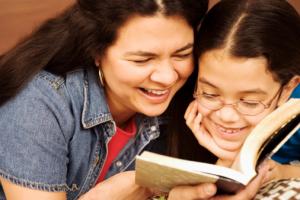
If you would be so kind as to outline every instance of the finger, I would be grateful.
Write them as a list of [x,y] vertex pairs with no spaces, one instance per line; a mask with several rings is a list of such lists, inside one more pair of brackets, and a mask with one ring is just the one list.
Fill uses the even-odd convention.
[[189,105],[187,109],[186,110],[185,115],[184,113],[184,118],[185,120],[193,107],[195,103],[195,101],[192,101]]
[[192,129],[192,125],[195,118],[196,118],[197,112],[197,105],[195,104],[194,103],[190,111],[187,116],[186,121],[186,125],[187,123],[188,127]]
[[278,169],[280,165],[280,164],[270,159],[265,159],[261,165],[260,164],[259,169],[264,167],[267,168],[268,168],[268,170],[264,177],[263,182],[264,183],[268,182],[274,179],[279,178],[277,177],[281,175],[280,174],[278,170]]
[[214,197],[213,200],[241,200],[239,199],[248,200],[253,199],[257,193],[262,184],[264,176],[264,175],[268,170],[268,166],[264,166],[259,169],[259,173],[256,178],[251,181],[246,188],[242,190],[235,195],[222,195]]
[[200,126],[202,118],[202,114],[198,112],[196,117],[193,122],[193,128],[196,134],[199,130],[200,132]]
[[189,105],[185,113],[184,117],[186,120],[193,109],[196,103],[195,101],[192,101]]
[[180,186],[176,187],[170,191],[168,200],[180,200],[184,199],[185,200],[206,199],[210,198],[215,195],[217,190],[215,185],[213,184],[208,183],[204,183],[196,186]]
[[201,123],[202,122],[198,123],[197,123],[199,127],[197,127],[196,123],[195,125],[195,129],[196,127],[197,131],[193,132],[200,145],[205,146],[203,147],[207,148],[212,144],[212,140],[211,136],[204,127]]
[[262,184],[264,177],[265,173],[269,170],[267,168],[263,168],[256,178],[252,181],[250,183],[246,188],[246,189],[241,192],[238,197],[245,197],[247,199],[253,199],[254,195],[255,196]]

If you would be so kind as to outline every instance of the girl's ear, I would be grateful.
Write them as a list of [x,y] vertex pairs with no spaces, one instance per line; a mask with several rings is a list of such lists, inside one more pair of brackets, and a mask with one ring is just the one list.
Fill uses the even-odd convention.
[[299,85],[300,81],[300,76],[297,75],[295,76],[283,87],[280,98],[278,102],[279,107],[281,105],[288,100],[292,93],[295,88]]

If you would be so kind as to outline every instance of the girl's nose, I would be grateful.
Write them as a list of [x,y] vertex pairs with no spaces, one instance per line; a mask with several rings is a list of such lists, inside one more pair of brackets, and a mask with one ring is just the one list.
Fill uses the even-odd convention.
[[226,122],[234,122],[239,120],[240,118],[240,113],[235,109],[233,105],[224,105],[223,107],[216,111],[217,116],[223,121]]

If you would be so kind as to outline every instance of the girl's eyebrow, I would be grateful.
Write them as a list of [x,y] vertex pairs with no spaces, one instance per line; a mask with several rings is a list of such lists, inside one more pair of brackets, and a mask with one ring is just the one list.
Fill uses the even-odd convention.
[[[150,57],[154,57],[158,55],[156,54],[151,52],[143,51],[128,51],[130,52],[126,52],[125,55],[126,56],[137,56]],[[192,48],[193,48],[193,43],[188,43],[188,44],[182,47],[174,52],[175,54],[186,50]]]
[[[252,94],[267,95],[267,92],[259,88],[252,88],[254,89],[244,90],[239,93],[244,94]],[[209,82],[209,81],[202,77],[203,78],[199,78],[198,81],[199,83],[208,85],[216,89],[217,89],[219,88],[215,85]]]
[[204,78],[199,78],[198,81],[199,83],[208,85],[214,88],[218,88],[218,87],[211,83],[207,80]]

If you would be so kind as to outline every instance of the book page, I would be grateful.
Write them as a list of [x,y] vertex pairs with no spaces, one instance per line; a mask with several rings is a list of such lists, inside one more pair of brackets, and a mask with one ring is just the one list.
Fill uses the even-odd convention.
[[[239,155],[232,165],[232,168],[240,171],[248,177],[248,179],[252,179],[256,174],[256,168],[260,153],[262,152],[264,146],[271,141],[274,142],[270,138],[286,125],[290,121],[297,116],[300,112],[300,99],[290,99],[275,110],[266,117],[254,128],[246,139],[242,147]],[[294,132],[289,135],[289,132],[284,135],[291,137]],[[285,137],[280,137],[281,141]],[[294,126],[298,125],[298,121]],[[268,150],[269,153],[272,150]]]
[[136,161],[136,180],[138,184],[154,188],[162,188],[166,191],[178,185],[193,185],[205,182],[209,182],[214,183],[219,179],[219,183],[226,182],[234,184],[239,186],[234,188],[240,188],[241,185],[245,185],[248,181],[243,174],[235,170],[225,167],[211,164],[192,161],[185,160],[161,155],[149,152],[144,152],[141,156],[137,156]]

